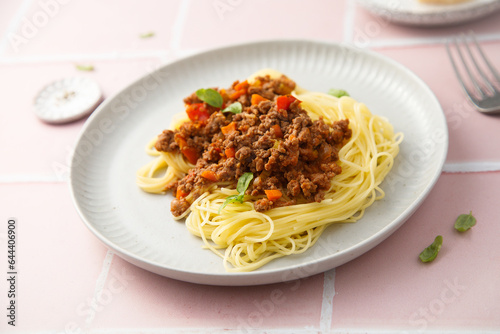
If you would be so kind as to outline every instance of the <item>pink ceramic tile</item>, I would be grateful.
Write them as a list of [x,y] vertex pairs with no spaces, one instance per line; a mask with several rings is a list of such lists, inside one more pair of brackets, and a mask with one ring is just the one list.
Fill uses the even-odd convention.
[[[125,1],[115,0],[103,2],[94,0],[90,1],[66,1],[45,0],[41,1],[33,1],[31,7],[22,18],[19,26],[15,32],[16,36],[11,38],[6,54],[9,56],[78,54],[143,51],[148,50],[166,50],[171,40],[172,29],[177,13],[177,8],[180,1],[161,1],[157,0],[137,1]],[[140,38],[140,34],[154,32],[154,38]]]
[[332,40],[341,40],[343,32],[345,1],[334,1],[314,0],[305,2],[298,0],[282,0],[272,1],[258,0],[256,1],[192,1],[183,28],[181,47],[187,49],[213,48],[220,45],[265,39],[294,38],[302,39],[306,38]]
[[[500,161],[500,151],[497,146],[500,141],[500,116],[487,116],[476,111],[468,101],[456,78],[443,45],[425,47],[398,49],[390,49],[378,50],[383,54],[405,65],[427,83],[439,100],[446,116],[449,130],[449,149],[447,161],[452,162],[477,161]],[[484,49],[489,55],[493,64],[500,69],[500,42],[483,43]]]
[[[428,329],[459,329],[464,330],[481,329],[500,330],[500,311],[498,281],[500,274],[500,251],[497,238],[500,233],[498,199],[500,195],[500,173],[444,174],[422,206],[400,229],[379,246],[357,259],[336,269],[335,294],[333,301],[332,325],[336,328],[396,328],[417,331]],[[418,258],[419,253],[433,241],[436,235],[443,235],[443,245],[438,256],[432,263],[422,263]],[[457,215],[471,212],[477,219],[477,225],[467,232],[457,232],[453,226]]]
[[0,173],[5,175],[20,174],[41,174],[54,178],[62,179],[68,175],[68,163],[74,143],[84,120],[65,125],[49,125],[38,120],[33,111],[33,99],[41,88],[52,81],[71,76],[87,76],[96,81],[101,87],[105,96],[109,96],[124,87],[137,78],[150,72],[159,64],[159,59],[139,59],[135,60],[85,61],[95,65],[95,72],[82,72],[75,69],[75,64],[66,62],[34,64],[0,65],[0,91],[9,92],[2,95],[3,108],[0,117],[3,126],[0,132],[0,152],[9,163],[0,165]]
[[309,278],[287,283],[250,287],[220,287],[191,284],[162,277],[137,268],[115,256],[112,265],[106,288],[110,290],[113,273],[125,272],[131,283],[121,292],[113,296],[113,302],[97,315],[92,326],[94,329],[133,328],[151,329],[156,328],[199,328],[238,329],[245,333],[257,328],[301,328],[307,326],[318,327],[321,309],[323,286],[323,275],[317,275]]
[[392,23],[372,14],[358,5],[356,9],[352,34],[353,42],[362,45],[383,40],[387,42],[398,40],[409,42],[425,38],[445,37],[450,35],[473,30],[479,34],[492,34],[497,33],[500,29],[500,13],[472,22],[446,27],[431,28],[421,27],[415,27]]
[[[15,330],[6,323],[4,314],[0,323],[0,333],[15,333],[31,331],[57,330],[63,332],[66,325],[84,317],[80,314],[87,309],[88,299],[92,299],[97,279],[100,274],[106,250],[91,234],[81,221],[76,212],[71,201],[67,184],[41,184],[1,185],[0,196],[2,200],[2,220],[0,235],[1,254],[6,256],[6,218],[11,217],[17,218],[17,240],[16,244],[17,266],[17,316]],[[6,280],[3,275],[0,284],[0,291],[2,291],[2,306],[8,301],[3,293],[7,291]],[[6,258],[2,265],[6,265]]]
[[14,18],[16,14],[22,6],[20,2],[15,0],[4,0],[0,5],[0,41],[7,43],[7,37],[8,29]]

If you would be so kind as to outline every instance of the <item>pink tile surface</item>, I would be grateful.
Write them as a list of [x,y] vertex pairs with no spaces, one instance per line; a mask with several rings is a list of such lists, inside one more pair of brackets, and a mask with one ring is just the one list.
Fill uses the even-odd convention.
[[[255,1],[204,1],[191,1],[180,47],[188,49],[201,49],[212,48],[220,45],[265,39],[288,38],[310,38],[330,40],[341,40],[343,32],[343,13],[345,6],[345,1],[333,1],[313,0],[305,2],[298,0],[282,0],[272,1],[259,0]],[[204,29],[193,29],[193,24]]]
[[[86,76],[97,82],[101,86],[104,96],[108,96],[118,91],[134,80],[150,72],[161,63],[158,59],[138,59],[131,61],[118,60],[102,61],[88,60],[84,63],[92,63],[96,70],[92,72],[84,72],[76,70],[74,62],[45,63],[41,66],[37,64],[0,65],[0,71],[4,74],[0,78],[0,90],[9,93],[2,97],[3,101],[9,108],[3,110],[0,115],[1,123],[10,125],[0,132],[0,151],[2,155],[10,157],[9,164],[1,164],[0,173],[9,175],[22,173],[35,174],[41,174],[58,179],[66,178],[73,145],[84,121],[84,119],[64,126],[52,125],[41,122],[35,115],[33,111],[33,100],[41,88],[53,81],[72,76]],[[11,144],[16,141],[16,145]]]
[[[75,210],[71,201],[67,184],[29,184],[1,185],[0,196],[2,200],[2,220],[11,217],[17,218],[17,291],[18,319],[16,328],[17,332],[50,330],[58,328],[64,328],[66,324],[74,321],[79,318],[80,310],[85,310],[88,298],[93,298],[96,281],[100,273],[106,250],[82,223]],[[0,333],[8,333],[8,327],[3,315],[0,324]],[[6,279],[1,279],[0,284],[0,291],[7,292]],[[7,304],[7,294],[2,292],[1,300],[2,306]],[[6,223],[2,221],[2,239],[3,241]],[[6,245],[2,240],[2,250],[7,249]]]
[[[126,272],[131,282],[122,293],[117,293],[112,302],[97,315],[92,326],[94,329],[117,328],[140,328],[149,329],[170,327],[175,328],[214,328],[239,329],[243,332],[256,328],[302,328],[308,326],[318,327],[321,310],[321,301],[323,289],[323,275],[318,275],[305,279],[285,283],[260,286],[250,288],[240,287],[223,287],[200,285],[182,282],[159,276],[135,267],[115,256],[109,273]],[[126,312],[140,313],[141,317],[122,317]]]
[[7,36],[8,29],[19,7],[19,2],[14,0],[6,0],[4,1],[3,1],[1,6],[2,10],[0,12],[0,36]]
[[[442,107],[447,119],[449,134],[449,150],[447,158],[447,162],[480,161],[500,161],[500,149],[498,149],[500,141],[500,117],[493,115],[487,115],[477,112],[467,99],[458,82],[443,45],[435,46],[399,48],[379,50],[379,52],[397,61],[406,66],[421,78],[435,93]],[[482,43],[485,52],[490,56],[492,64],[500,68],[500,43]],[[421,50],[425,52],[417,52]]]
[[[116,0],[103,2],[93,1],[46,1],[31,2],[31,7],[25,13],[18,28],[14,33],[18,36],[11,41],[5,53],[9,56],[81,54],[123,52],[166,49],[171,41],[172,29],[179,1],[171,0],[167,2],[155,0],[139,1],[129,1],[125,7],[122,1]],[[154,32],[155,36],[151,38],[140,38],[140,34]]]
[[[17,328],[9,327],[3,314],[0,323],[0,333],[152,333],[288,332],[315,333],[330,328],[337,333],[351,332],[382,333],[386,331],[419,332],[425,329],[438,331],[461,329],[472,332],[487,329],[493,332],[500,330],[500,291],[497,287],[500,274],[500,252],[497,246],[500,188],[500,117],[480,115],[467,103],[449,64],[442,42],[456,32],[474,29],[494,64],[500,68],[500,14],[468,24],[436,29],[399,26],[375,17],[350,0],[276,0],[272,1],[204,0],[107,0],[27,0],[23,1],[1,0],[0,5],[0,143],[0,205],[3,221],[12,216],[18,219],[19,303]],[[219,46],[256,40],[280,38],[316,39],[350,43],[371,48],[407,66],[428,84],[442,105],[449,126],[450,144],[447,163],[457,163],[459,170],[467,164],[491,163],[495,172],[444,174],[422,206],[401,229],[373,250],[325,275],[321,274],[298,281],[255,287],[213,287],[180,282],[142,270],[113,255],[84,227],[71,202],[66,176],[70,150],[85,121],[59,126],[45,125],[35,117],[32,110],[33,97],[46,83],[77,74],[97,80],[107,98],[160,64],[183,55]],[[431,264],[421,264],[417,256],[439,234],[444,236],[444,245],[438,258]],[[478,225],[461,235],[452,228],[456,215],[470,211],[478,218]],[[0,282],[0,304],[7,304],[7,282],[4,278]],[[78,72],[75,63],[94,64],[95,72]],[[0,255],[5,261],[6,233],[0,229]],[[138,35],[153,31],[154,37],[143,39]],[[22,37],[22,42],[12,43],[12,34]]]
[[[500,276],[500,251],[497,240],[500,232],[499,218],[500,212],[497,202],[500,197],[500,172],[469,174],[444,174],[422,206],[402,227],[382,244],[354,261],[337,268],[335,284],[336,293],[333,304],[332,327],[337,328],[401,328],[414,330],[437,329],[500,329],[500,291],[495,284]],[[425,264],[418,259],[419,253],[433,241],[436,235],[443,235],[443,245],[438,256],[433,262]],[[452,228],[458,215],[472,211],[478,222],[471,230],[461,233]]]

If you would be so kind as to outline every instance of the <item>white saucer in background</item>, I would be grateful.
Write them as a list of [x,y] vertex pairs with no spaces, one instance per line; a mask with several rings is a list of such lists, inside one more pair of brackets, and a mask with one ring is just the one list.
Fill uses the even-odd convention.
[[397,1],[389,0],[357,0],[358,3],[372,13],[393,22],[403,24],[419,26],[443,26],[459,24],[479,19],[489,15],[500,10],[500,0],[471,0],[456,4],[428,4],[422,3],[417,0],[401,0]]

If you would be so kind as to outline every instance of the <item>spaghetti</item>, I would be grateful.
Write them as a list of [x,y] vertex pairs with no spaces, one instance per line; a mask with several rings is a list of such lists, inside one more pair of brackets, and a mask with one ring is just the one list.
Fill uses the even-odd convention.
[[[228,197],[239,195],[235,183],[221,182],[207,182],[201,191],[186,193],[181,199],[190,205],[174,218],[183,219],[189,232],[201,238],[206,247],[222,258],[226,270],[231,272],[252,271],[279,257],[302,253],[313,246],[327,226],[333,223],[352,223],[362,218],[366,208],[385,196],[380,184],[391,169],[403,138],[402,133],[395,133],[392,126],[386,119],[372,114],[366,106],[347,96],[339,98],[324,93],[310,92],[296,86],[291,93],[313,122],[320,120],[332,126],[341,120],[348,120],[350,132],[338,147],[338,160],[334,162],[342,169],[329,179],[327,189],[320,191],[321,199],[309,200],[301,193],[298,199],[290,199],[290,191],[285,191],[282,197],[274,202],[282,203],[287,200],[287,204],[258,208],[259,201],[268,200],[263,194],[249,190],[241,197],[242,201],[227,202]],[[147,144],[146,152],[157,158],[137,171],[137,183],[143,190],[153,193],[163,193],[171,186],[187,176],[195,167],[185,155],[177,152],[159,151],[154,147],[159,138],[155,138]],[[265,75],[276,77],[282,74],[272,71],[259,72],[247,80],[251,83]],[[171,128],[176,130],[189,119],[179,118],[172,123]]]

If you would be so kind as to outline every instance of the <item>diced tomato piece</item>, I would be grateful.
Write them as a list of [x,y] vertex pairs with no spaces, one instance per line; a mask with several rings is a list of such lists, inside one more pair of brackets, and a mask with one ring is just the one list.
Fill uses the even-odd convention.
[[241,82],[234,86],[234,89],[238,91],[241,90],[246,90],[249,86],[249,84],[247,80],[246,80],[242,82]]
[[241,96],[245,94],[246,94],[246,89],[240,89],[242,90],[238,90],[231,94],[230,97],[231,100],[235,100],[239,98]]
[[225,153],[226,157],[231,158],[235,156],[235,149],[234,147],[230,147],[230,148],[225,149]]
[[211,181],[216,182],[218,179],[216,173],[210,170],[204,170],[201,174],[202,177]]
[[180,187],[177,187],[176,196],[177,199],[180,199],[187,196],[189,193],[184,192]]
[[252,94],[251,100],[251,104],[254,105],[258,105],[260,102],[265,101],[269,101],[269,100],[265,98],[258,94]]
[[279,96],[276,100],[277,110],[282,110],[280,109],[288,110],[291,104],[298,99],[291,95],[282,95],[284,96]]
[[198,154],[197,150],[195,148],[187,146],[183,146],[185,147],[181,148],[181,152],[191,164],[196,164],[197,161],[199,157]]
[[205,105],[205,103],[193,103],[195,104],[186,105],[186,112],[188,116],[191,121],[195,122],[199,121],[200,122],[206,121],[210,116],[210,115]]
[[275,201],[279,199],[282,195],[281,191],[276,189],[271,189],[273,190],[265,190],[266,195],[269,200],[271,201]]
[[224,135],[226,135],[236,131],[236,123],[232,122],[227,125],[228,126],[221,127],[221,130]]
[[174,138],[174,139],[181,149],[186,146],[187,146],[187,141],[181,135],[177,133]]
[[274,131],[275,136],[278,138],[283,138],[283,133],[280,126],[277,124],[276,124],[271,127]]

